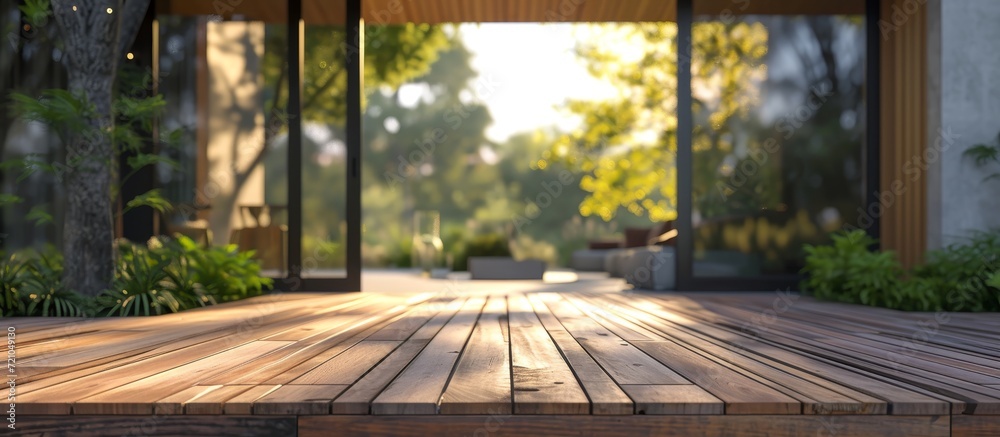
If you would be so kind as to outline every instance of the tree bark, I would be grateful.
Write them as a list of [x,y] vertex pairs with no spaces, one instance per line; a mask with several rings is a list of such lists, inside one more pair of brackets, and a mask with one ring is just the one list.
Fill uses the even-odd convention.
[[[61,30],[64,43],[70,91],[83,95],[95,110],[86,117],[87,131],[68,133],[66,146],[67,164],[64,177],[67,199],[67,212],[64,227],[64,267],[63,280],[66,285],[86,295],[95,296],[109,286],[114,273],[113,224],[111,188],[114,181],[113,164],[115,157],[110,133],[114,125],[112,110],[113,89],[123,48],[130,45],[139,26],[130,24],[123,26],[123,21],[135,20],[136,10],[140,21],[150,0],[61,0],[51,0],[52,12]],[[122,34],[123,27],[132,34]]]

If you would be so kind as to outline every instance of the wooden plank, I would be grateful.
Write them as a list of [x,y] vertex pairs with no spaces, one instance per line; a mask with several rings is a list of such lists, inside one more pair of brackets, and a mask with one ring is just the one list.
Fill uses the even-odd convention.
[[440,414],[512,414],[510,361],[508,336],[503,321],[507,317],[506,299],[501,296],[491,296],[487,302],[441,399],[440,406]]
[[298,434],[296,417],[282,416],[259,417],[247,416],[88,416],[75,416],[70,419],[59,416],[19,416],[17,418],[17,428],[26,431],[15,435],[60,436],[87,437],[160,435],[166,436],[270,437],[275,436],[294,436]]
[[692,320],[690,324],[668,326],[658,321],[645,317],[637,311],[632,311],[605,303],[605,306],[636,320],[662,332],[664,336],[714,361],[720,366],[727,367],[735,371],[794,398],[803,404],[803,414],[886,414],[887,406],[884,401],[841,386],[824,384],[823,380],[766,357],[746,355],[740,353],[744,347],[715,341],[709,337],[696,335],[687,329],[698,326]]
[[567,330],[594,358],[619,385],[643,385],[690,384],[690,382],[665,365],[655,360],[585,315],[563,299],[550,299],[546,304]]
[[[789,321],[784,321],[761,335],[767,338],[780,337],[781,343],[794,344],[798,348],[823,357],[861,369],[866,372],[882,375],[897,381],[902,381],[941,395],[961,400],[967,404],[967,415],[974,411],[978,414],[1000,414],[1000,392],[988,387],[966,382],[946,375],[931,372],[913,367],[897,366],[895,362],[887,358],[875,357],[858,354],[844,354],[841,349],[802,337],[801,331],[810,329],[806,326]],[[731,327],[740,326],[741,322],[721,322]]]
[[429,321],[454,299],[442,298],[436,298],[420,305],[413,311],[407,313],[402,317],[388,324],[377,331],[367,338],[367,340],[398,341],[404,341],[410,338],[414,332]]
[[[353,302],[344,303],[344,299],[314,298],[307,300],[292,299],[292,302],[271,302],[254,298],[213,307],[196,318],[188,314],[198,311],[188,311],[177,314],[178,317],[159,316],[155,320],[168,320],[156,329],[156,325],[150,325],[152,337],[162,339],[162,344],[145,349],[141,348],[114,356],[107,356],[103,358],[63,369],[58,374],[43,374],[20,380],[34,391],[69,381],[78,389],[88,380],[97,380],[102,384],[121,375],[144,377],[173,366],[176,358],[180,356],[202,356],[217,353],[223,350],[242,345],[301,322],[303,317],[307,318],[316,311],[311,305],[303,308],[297,307],[306,304],[315,304],[333,311],[349,307]],[[130,319],[101,319],[108,322],[100,326],[122,326],[120,322],[130,322],[129,327],[142,318]],[[258,305],[241,305],[233,311],[230,307],[247,301],[259,301]],[[84,396],[80,396],[66,401],[76,401]],[[170,326],[166,333],[161,332],[165,326]],[[66,396],[68,392],[64,389],[59,394]],[[175,328],[174,323],[184,323]]]
[[635,401],[636,414],[661,415],[667,414],[672,415],[687,414],[691,415],[706,414],[725,414],[725,403],[696,385],[621,385],[622,389]]
[[760,415],[661,415],[603,416],[529,415],[495,416],[480,415],[456,416],[429,415],[425,416],[307,416],[299,420],[299,437],[328,436],[331,430],[336,430],[338,436],[351,437],[355,436],[390,435],[401,437],[421,437],[431,435],[488,435],[492,437],[557,436],[601,436],[610,435],[682,437],[689,436],[757,436],[780,437],[821,436],[945,437],[949,435],[950,421],[948,416],[886,416],[866,415],[850,416]]
[[508,296],[508,306],[512,364],[513,372],[513,398],[515,414],[587,414],[591,411],[589,401],[552,339],[540,322],[527,299],[522,294]]
[[359,381],[334,400],[332,404],[332,414],[369,414],[371,410],[371,403],[389,384],[417,355],[427,344],[430,340],[409,340],[395,350]]
[[480,297],[474,297],[465,302],[462,308],[441,330],[403,371],[372,403],[372,414],[436,414],[438,410],[438,403],[457,360],[471,333],[486,300]]
[[[728,344],[733,351],[759,354],[784,363],[800,371],[815,375],[816,380],[826,380],[848,385],[853,390],[888,401],[890,414],[915,415],[925,415],[948,414],[950,410],[948,402],[922,392],[920,388],[897,384],[881,377],[852,371],[835,362],[811,355],[804,355],[797,350],[781,348],[760,337],[748,336],[738,330],[727,330],[708,325],[680,315],[681,311],[676,307],[671,307],[672,311],[659,310],[655,303],[638,300],[634,298],[628,302],[634,303],[636,308],[669,322],[673,326],[666,326],[639,313],[633,313],[648,323],[658,326],[662,332],[677,332],[680,326],[705,334]],[[701,315],[717,322],[717,317],[705,314]]]
[[323,363],[332,359],[347,349],[363,340],[390,340],[397,338],[404,340],[413,335],[422,325],[417,323],[422,319],[427,322],[423,317],[428,314],[432,316],[439,312],[441,308],[432,306],[444,300],[436,299],[431,303],[426,303],[418,305],[413,309],[404,313],[396,318],[374,324],[344,341],[333,346],[301,362],[290,369],[278,373],[266,381],[267,384],[287,384],[302,375],[318,367]]
[[204,396],[222,387],[215,384],[215,386],[196,386],[190,387],[156,401],[154,405],[154,414],[163,414],[167,415],[174,414],[184,414],[184,405],[188,402]]
[[323,364],[295,379],[292,383],[298,385],[312,384],[335,385],[351,385],[403,343],[399,341],[370,341],[366,340],[358,343]]
[[464,299],[455,299],[445,305],[443,309],[421,327],[399,347],[360,380],[335,399],[332,405],[332,414],[369,414],[371,410],[370,404],[413,359],[454,315],[464,303]]
[[186,401],[184,405],[184,413],[191,415],[219,415],[224,413],[224,403],[245,392],[253,388],[255,386],[243,385],[235,385],[233,386],[222,386],[203,395],[197,398]]
[[[381,325],[403,310],[398,308],[373,315],[359,315],[350,322],[295,342],[289,347],[270,355],[261,357],[244,363],[232,370],[237,376],[223,375],[204,382],[210,384],[248,384],[253,385],[268,384],[294,369],[304,371],[316,366],[367,336]],[[324,355],[315,362],[311,359]],[[326,352],[336,347],[333,353]]]
[[801,403],[792,398],[728,368],[719,367],[716,363],[671,341],[654,341],[652,342],[636,342],[636,346],[659,361],[670,364],[672,368],[710,393],[726,403],[725,414],[801,414]]
[[322,415],[329,414],[331,401],[345,389],[347,385],[284,385],[253,402],[253,414],[258,415]]
[[563,327],[559,321],[555,318],[537,295],[533,294],[528,297],[537,316],[570,366],[588,397],[591,404],[591,414],[600,415],[609,415],[632,414],[636,411],[632,400]]
[[954,415],[952,418],[952,437],[995,437],[1000,434],[1000,416],[970,415]]
[[253,414],[253,406],[255,401],[281,387],[276,385],[274,386],[263,385],[259,386],[253,386],[249,389],[224,402],[223,407],[224,414],[229,415],[244,415]]
[[241,363],[250,358],[266,354],[287,346],[292,342],[285,341],[258,341],[207,357],[201,358],[166,371],[108,390],[96,389],[94,395],[73,403],[73,411],[77,414],[151,414],[154,401],[179,390],[190,386],[207,377],[227,371],[234,365]]

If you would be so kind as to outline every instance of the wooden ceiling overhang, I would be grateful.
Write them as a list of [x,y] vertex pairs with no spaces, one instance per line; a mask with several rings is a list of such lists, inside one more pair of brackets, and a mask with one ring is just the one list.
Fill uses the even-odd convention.
[[[538,22],[653,22],[676,21],[677,0],[362,0],[363,16],[367,24]],[[864,0],[842,0],[838,1],[818,0],[694,0],[694,14],[725,17],[743,15],[860,15],[864,13]],[[159,0],[156,5],[160,14],[189,16],[204,15],[219,15],[226,19],[284,22],[287,16],[286,0]],[[345,22],[346,0],[302,0],[302,16],[307,22],[315,24],[336,24]]]

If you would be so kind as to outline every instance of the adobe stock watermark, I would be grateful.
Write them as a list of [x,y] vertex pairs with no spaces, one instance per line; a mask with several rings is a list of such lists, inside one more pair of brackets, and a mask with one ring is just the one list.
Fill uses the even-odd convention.
[[927,4],[927,0],[906,0],[902,5],[894,4],[891,7],[891,12],[887,18],[883,18],[878,21],[878,27],[883,40],[888,40],[890,34],[897,31],[908,22],[911,17],[918,13],[921,7]]
[[[392,190],[410,178],[420,174],[420,167],[431,158],[439,146],[447,142],[449,138],[445,129],[441,127],[433,128],[423,139],[417,139],[413,141],[415,148],[406,153],[396,155],[397,166],[393,171],[387,170],[383,172],[383,179]],[[476,102],[459,103],[451,108],[446,109],[442,117],[443,122],[453,131],[457,131],[472,114],[471,108]],[[487,74],[475,81],[472,91],[482,101],[486,101],[497,92],[501,84],[493,79],[495,78]]]
[[[925,346],[940,332],[940,328],[950,322],[951,318],[948,311],[937,311],[931,317],[917,322],[917,328],[899,346],[898,351],[887,351],[885,356],[894,370],[899,370],[902,365],[907,365],[911,359],[916,359],[917,353]],[[998,260],[982,257],[983,262],[974,276],[950,290],[945,299],[952,305],[958,302],[969,300],[972,293],[980,294],[991,286],[986,282],[998,268]]]
[[[910,157],[903,165],[903,175],[911,182],[917,181],[928,169],[930,165],[940,160],[944,152],[952,148],[961,136],[953,131],[949,125],[938,129],[938,134],[933,144],[928,147],[921,153]],[[888,209],[894,206],[898,198],[903,196],[907,192],[909,187],[900,177],[891,181],[888,187],[880,192],[872,192],[878,200],[871,203],[865,208],[861,207],[857,208],[858,215],[856,225],[849,223],[843,225],[842,230],[847,231],[870,228]]]
[[541,185],[543,190],[536,195],[534,199],[525,198],[525,207],[523,213],[514,213],[510,219],[514,227],[519,233],[523,227],[529,225],[540,216],[543,210],[551,206],[554,200],[561,196],[564,192],[565,187],[569,186],[575,182],[575,178],[572,173],[567,170],[561,170],[556,180],[544,181]]
[[[771,136],[762,143],[761,148],[754,148],[748,152],[749,159],[742,160],[737,166],[726,181],[718,181],[715,188],[724,201],[726,200],[749,181],[770,160],[770,156],[781,150],[781,145],[775,136]],[[805,103],[801,104],[787,115],[778,119],[774,126],[777,134],[781,134],[782,139],[790,139],[798,129],[815,116],[817,112],[834,94],[832,85],[813,87]]]

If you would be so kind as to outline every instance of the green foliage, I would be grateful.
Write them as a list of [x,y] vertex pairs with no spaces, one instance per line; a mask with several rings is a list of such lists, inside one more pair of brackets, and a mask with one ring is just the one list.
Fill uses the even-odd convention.
[[461,254],[461,258],[455,258],[453,269],[457,271],[468,270],[468,257],[508,256],[512,255],[507,239],[503,235],[494,233],[475,236],[464,243],[464,249]]
[[170,313],[189,308],[192,296],[174,294],[167,281],[166,268],[171,261],[161,253],[128,243],[121,243],[119,247],[119,257],[114,278],[110,288],[98,296],[96,300],[100,311],[106,315],[133,316]]
[[18,285],[16,292],[19,302],[13,314],[21,316],[64,317],[80,317],[86,315],[85,308],[86,304],[81,296],[61,282],[63,266],[61,254],[50,249],[47,253],[38,254],[28,259],[21,267],[22,277],[15,281]]
[[143,206],[147,206],[161,213],[167,213],[173,209],[173,205],[164,197],[159,189],[154,189],[135,197],[127,202],[123,212],[123,214],[137,207]]
[[[993,144],[980,144],[972,146],[964,152],[964,156],[972,158],[977,166],[982,167],[991,164],[1000,164],[1000,134]],[[1000,179],[1000,172],[996,172],[986,177],[985,180],[996,179]]]
[[61,89],[45,89],[37,97],[15,92],[10,95],[14,111],[29,120],[41,121],[58,133],[65,142],[67,132],[73,132],[94,133],[88,122],[91,117],[95,116],[96,110],[93,104],[87,101],[84,95]]
[[929,252],[925,264],[914,268],[912,275],[913,280],[925,282],[929,293],[933,294],[942,308],[951,311],[1000,311],[1000,287],[990,283],[990,279],[1000,270],[1000,231],[974,232],[961,243],[952,244],[943,249]]
[[803,272],[809,274],[802,284],[802,290],[809,292],[817,298],[879,306],[888,306],[897,303],[897,296],[891,296],[892,290],[898,290],[901,270],[893,252],[873,252],[869,249],[876,241],[860,230],[849,232],[839,232],[832,236],[833,244],[820,246],[806,245],[804,249],[807,255]]
[[175,239],[153,238],[146,247],[125,242],[119,245],[119,261],[113,286],[98,297],[99,311],[107,315],[144,315],[170,313],[192,308],[237,300],[259,295],[272,286],[272,280],[260,276],[260,265],[253,257],[253,251],[239,252],[234,244],[221,247],[203,247],[184,235],[176,235]]
[[189,238],[179,235],[173,239],[163,237],[151,239],[147,247],[123,241],[117,245],[117,259],[115,275],[111,287],[92,300],[82,296],[62,283],[62,256],[52,248],[41,254],[28,251],[11,255],[0,263],[0,316],[36,316],[79,317],[93,314],[111,316],[144,316],[170,313],[259,295],[272,286],[272,279],[260,277],[260,265],[253,257],[253,252],[239,252],[234,245],[222,247],[201,247]]
[[964,243],[952,245],[944,249],[928,252],[927,262],[904,275],[892,252],[872,252],[867,249],[877,242],[862,231],[833,234],[833,245],[817,246],[806,245],[806,267],[802,270],[809,275],[801,284],[802,289],[821,299],[863,304],[912,311],[1000,311],[1000,231],[974,233]]
[[177,265],[168,270],[177,274],[179,269],[183,269],[193,281],[199,285],[210,300],[221,302],[233,301],[259,295],[272,286],[272,279],[260,276],[261,268],[259,262],[255,260],[253,251],[239,251],[236,245],[205,247],[199,245],[190,238],[177,234],[174,241],[164,244],[171,256],[177,256]]
[[[584,120],[581,128],[563,135],[551,144],[551,160],[583,173],[578,186],[589,194],[579,204],[579,212],[584,216],[596,216],[608,222],[622,209],[635,216],[646,217],[654,223],[676,218],[676,189],[674,162],[677,148],[676,94],[677,62],[677,26],[673,23],[592,24],[587,30],[590,36],[576,48],[577,56],[585,62],[592,76],[608,82],[619,90],[618,97],[603,101],[569,99],[564,109]],[[692,52],[700,55],[689,57],[693,85],[720,89],[719,97],[713,106],[696,100],[693,110],[696,118],[707,118],[713,126],[723,128],[730,119],[740,118],[756,97],[754,83],[767,74],[757,68],[767,51],[769,30],[760,23],[737,23],[695,22],[691,32]],[[695,129],[691,143],[696,151],[729,153],[730,147],[719,139],[726,137],[725,132],[714,133],[704,129]],[[695,187],[711,186],[718,177],[715,173],[695,172]],[[625,56],[613,45],[616,41],[628,41],[629,48],[639,48],[641,56],[634,59]]]
[[0,315],[6,316],[17,313],[21,309],[20,301],[18,297],[18,291],[23,285],[25,275],[24,272],[27,264],[19,261],[17,254],[13,254],[4,259],[0,267]]

